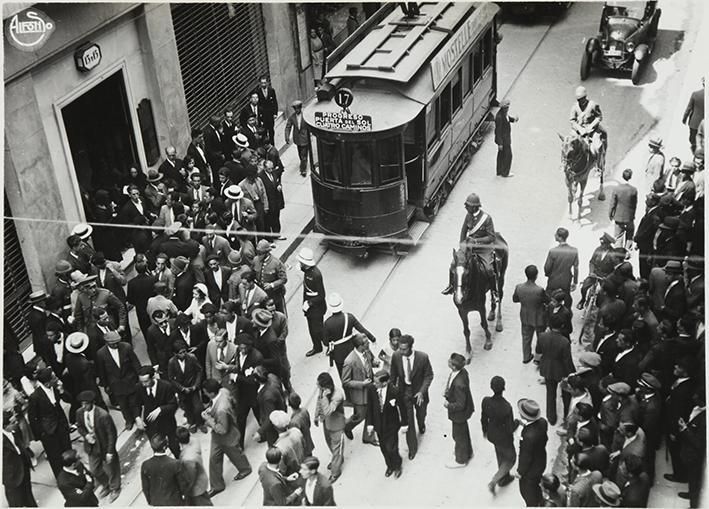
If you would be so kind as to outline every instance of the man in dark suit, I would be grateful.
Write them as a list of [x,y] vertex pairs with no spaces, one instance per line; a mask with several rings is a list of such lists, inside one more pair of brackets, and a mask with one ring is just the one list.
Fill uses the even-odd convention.
[[[208,267],[204,270],[205,283],[207,287],[209,299],[215,306],[219,307],[224,302],[228,301],[229,295],[229,289],[228,280],[231,274],[231,268],[222,264],[222,260],[219,254],[215,253],[211,253],[207,258],[207,263]],[[230,251],[232,250],[228,245],[228,241],[223,239]]]
[[167,373],[168,363],[173,354],[173,342],[171,338],[172,331],[174,327],[170,322],[169,317],[163,310],[159,309],[153,312],[152,318],[154,322],[148,329],[145,339],[150,362],[153,367],[157,366],[157,369],[162,378],[167,378]]
[[61,458],[63,467],[57,478],[57,486],[65,499],[65,507],[98,507],[98,500],[94,492],[94,477],[85,467],[74,449],[69,449],[63,453]]
[[220,121],[218,116],[212,115],[203,130],[206,159],[211,169],[210,182],[214,183],[218,182],[218,170],[223,165],[224,157],[222,152],[223,148],[222,140],[224,135],[220,132]]
[[379,439],[379,445],[387,467],[385,476],[389,477],[393,473],[397,478],[401,476],[402,471],[401,466],[402,460],[398,450],[398,436],[401,425],[402,419],[406,412],[397,387],[389,383],[390,377],[388,372],[381,370],[374,374],[374,385],[368,387],[368,399],[371,403],[368,407],[367,412],[368,432],[375,430]]
[[168,237],[159,244],[158,251],[166,254],[170,259],[178,257],[183,257],[190,260],[198,256],[199,252],[199,243],[192,239],[184,240],[181,234],[182,223],[178,221],[166,228],[165,231]]
[[544,273],[547,278],[546,292],[550,295],[557,289],[562,289],[567,296],[568,301],[566,304],[570,307],[572,304],[570,294],[575,290],[578,283],[578,252],[577,248],[571,246],[566,242],[569,234],[568,229],[559,227],[555,233],[555,240],[559,244],[549,250],[544,266]]
[[28,444],[24,444],[18,431],[18,422],[15,413],[10,410],[4,410],[3,415],[3,484],[6,498],[9,507],[37,507],[31,488],[31,478],[30,474],[31,464],[27,450]]
[[292,488],[286,479],[279,470],[279,465],[282,459],[282,453],[279,448],[271,447],[266,451],[266,462],[261,464],[258,470],[259,478],[263,491],[263,506],[284,506],[293,505],[303,493],[303,487]]
[[660,201],[660,197],[654,194],[650,194],[646,197],[645,206],[646,204],[645,212],[637,227],[634,238],[639,254],[639,271],[640,277],[647,279],[650,273],[652,267],[651,262],[651,258],[653,246],[653,240],[663,217],[664,213],[659,205]]
[[183,340],[194,354],[202,367],[203,377],[206,377],[205,363],[206,351],[209,340],[207,329],[191,323],[191,318],[183,313],[179,313],[175,321],[173,330],[170,338],[173,343],[177,340]]
[[509,115],[510,100],[504,99],[500,102],[500,106],[495,118],[495,142],[498,147],[497,162],[497,176],[508,177],[514,175],[510,171],[512,161],[511,138],[511,123],[518,121],[517,117]]
[[622,178],[626,182],[622,182],[613,190],[611,200],[609,212],[609,219],[615,222],[615,235],[617,240],[625,233],[624,244],[619,247],[629,247],[633,238],[635,230],[635,226],[634,222],[637,206],[638,193],[637,188],[630,184],[629,182],[633,174],[631,169],[625,169],[622,174]]
[[275,120],[278,114],[278,104],[275,90],[271,87],[267,75],[260,76],[259,85],[255,91],[258,96],[258,102],[261,107],[262,115],[262,124],[268,136],[268,140],[271,144],[275,143],[275,137],[274,128]]
[[228,389],[224,388],[216,379],[208,378],[202,384],[202,389],[205,395],[210,401],[208,408],[202,412],[202,417],[207,426],[212,430],[211,434],[209,468],[209,476],[211,488],[207,493],[210,498],[225,490],[223,475],[223,459],[225,454],[239,472],[234,480],[238,481],[248,476],[252,471],[249,461],[244,454],[243,449],[239,444],[242,440],[238,427],[232,399]]
[[[89,390],[94,391],[98,398],[97,404],[105,409],[105,404],[102,398],[96,381],[97,375],[94,361],[89,358],[89,351],[91,347],[88,335],[81,332],[73,332],[67,337],[65,344],[66,352],[64,361],[67,369],[66,380],[76,393],[82,390]],[[78,400],[74,398],[77,409],[80,404]]]
[[406,411],[407,441],[409,452],[408,456],[410,460],[415,457],[418,447],[418,442],[416,430],[416,424],[420,433],[424,434],[426,430],[425,421],[429,399],[428,390],[433,380],[434,375],[430,361],[427,354],[413,349],[414,340],[412,336],[405,334],[399,340],[399,350],[393,353],[391,361],[391,382],[398,390],[403,407]]
[[189,268],[189,259],[183,256],[179,256],[171,260],[171,270],[175,276],[174,285],[174,296],[172,300],[179,311],[185,311],[190,305],[192,298],[192,290],[196,281],[193,271]]
[[683,463],[681,455],[680,426],[680,420],[686,424],[694,407],[693,396],[697,386],[695,380],[690,376],[693,370],[694,364],[692,358],[680,358],[675,362],[674,371],[675,379],[670,388],[663,410],[663,420],[667,446],[672,464],[672,473],[664,475],[665,479],[674,482],[688,482],[688,471],[694,466]]
[[246,138],[248,142],[248,146],[252,149],[255,150],[261,146],[262,142],[261,128],[259,126],[258,115],[252,112],[248,112],[245,126],[242,129],[242,133]]
[[147,263],[143,262],[135,263],[136,276],[128,281],[126,301],[134,306],[139,326],[144,338],[151,323],[146,309],[148,301],[151,297],[155,296],[154,285],[156,281],[156,277],[149,273]]
[[110,331],[104,335],[106,343],[96,354],[96,370],[102,385],[108,394],[114,398],[118,405],[125,420],[125,430],[131,430],[138,415],[139,410],[136,395],[136,385],[138,381],[137,373],[140,368],[140,363],[131,345],[120,341],[120,335],[114,331]]
[[[274,169],[274,162],[266,160],[264,164],[264,170],[259,177],[263,183],[265,188],[268,200],[269,208],[264,217],[265,222],[266,232],[280,233],[281,229],[280,220],[280,212],[285,206],[281,180],[281,171]],[[283,236],[278,239],[283,240]]]
[[555,425],[557,418],[556,406],[557,402],[557,386],[562,379],[575,371],[571,355],[570,340],[561,334],[560,329],[563,324],[558,316],[554,316],[550,321],[550,331],[542,333],[537,340],[536,353],[541,355],[539,366],[539,372],[545,378],[546,392],[547,418],[550,424]]
[[[354,439],[352,431],[357,425],[365,419],[367,412],[367,388],[372,385],[373,373],[373,356],[370,350],[367,338],[362,334],[355,334],[351,340],[354,346],[353,350],[347,357],[344,362],[342,374],[342,384],[347,400],[353,406],[353,413],[347,421],[343,433],[350,439]],[[362,442],[377,445],[376,438],[369,434],[365,430],[362,435]]]
[[549,296],[541,287],[536,284],[538,273],[537,267],[533,265],[529,265],[525,269],[526,282],[515,287],[513,298],[513,302],[521,303],[520,314],[522,337],[523,364],[527,364],[533,359],[532,350],[532,342],[535,331],[537,333],[537,342],[541,333],[545,331],[547,319],[546,312],[546,306],[549,300]]
[[[255,128],[263,125],[263,108],[260,102],[260,98],[258,93],[255,91],[250,94],[248,103],[242,109],[239,116],[239,120],[242,133],[245,133],[248,129],[248,119],[253,116],[256,120]],[[253,149],[253,145],[249,144],[249,147]]]
[[506,486],[514,480],[510,472],[516,460],[516,453],[513,441],[513,434],[516,427],[514,422],[512,408],[508,401],[502,396],[505,389],[505,380],[499,376],[494,376],[489,383],[494,396],[487,396],[482,400],[481,423],[483,434],[495,447],[498,469],[488,484],[488,489],[494,493],[496,486]]
[[138,224],[135,219],[142,217],[146,220],[145,224],[151,224],[158,217],[151,212],[149,203],[143,200],[141,196],[141,191],[136,185],[130,185],[128,188],[128,194],[130,199],[124,204],[119,213],[117,219],[120,224]]
[[547,432],[548,426],[546,421],[541,416],[541,411],[539,405],[531,399],[523,399],[518,402],[518,409],[523,426],[519,448],[519,461],[517,470],[520,477],[519,482],[520,492],[528,508],[544,505],[540,486],[541,479],[546,467],[546,444],[548,439]]
[[113,420],[107,411],[94,405],[97,394],[89,390],[85,390],[78,394],[77,398],[81,403],[81,407],[77,412],[77,423],[78,431],[84,440],[84,448],[89,458],[89,467],[98,485],[102,486],[102,490],[99,495],[102,498],[110,492],[110,502],[115,501],[119,496],[121,489],[120,462],[116,449],[117,431]]
[[297,100],[292,103],[292,107],[294,111],[288,119],[285,128],[285,140],[286,144],[290,144],[291,140],[291,130],[293,133],[293,140],[297,147],[300,163],[300,175],[306,176],[308,157],[310,150],[310,136],[308,128],[303,118],[302,111],[302,101]]
[[30,395],[28,403],[28,420],[35,439],[41,441],[48,460],[56,478],[62,468],[61,454],[71,448],[69,425],[65,413],[61,406],[60,399],[69,400],[50,367],[39,370],[37,377],[38,384],[34,392]]
[[308,456],[300,463],[300,486],[302,489],[302,505],[311,506],[336,506],[335,502],[332,485],[325,475],[318,473],[320,462],[316,457]]
[[636,347],[636,342],[631,329],[622,329],[618,334],[616,338],[616,343],[618,347],[618,352],[614,360],[613,372],[613,376],[616,381],[625,382],[633,388],[636,387],[640,371],[638,365],[643,358],[643,354]]
[[165,148],[165,154],[166,158],[158,168],[158,172],[166,178],[171,180],[177,183],[181,181],[182,177],[180,171],[183,165],[183,161],[177,158],[176,150],[174,146],[169,146]]
[[682,119],[682,123],[687,125],[689,129],[689,140],[691,149],[694,154],[697,145],[696,141],[699,125],[704,118],[704,91],[705,81],[702,76],[701,82],[702,88],[693,92],[690,97]]
[[[661,317],[676,320],[684,316],[687,308],[687,302],[685,281],[681,269],[670,271],[670,278],[668,286],[664,294],[664,300],[662,308],[658,312]],[[672,263],[672,267],[676,266]]]
[[680,453],[680,458],[683,463],[688,466],[688,492],[679,492],[679,497],[690,500],[690,507],[694,508],[699,507],[701,490],[704,482],[704,476],[706,453],[706,407],[704,387],[699,386],[693,396],[694,406],[687,420],[681,418],[678,422]]
[[224,117],[220,125],[222,133],[222,150],[226,159],[230,158],[233,151],[236,148],[232,137],[236,135],[238,127],[235,122],[233,109],[227,108],[224,112]]
[[237,426],[240,433],[240,445],[243,450],[246,424],[249,413],[253,412],[255,419],[260,422],[260,415],[257,395],[260,386],[255,376],[255,369],[263,364],[263,357],[260,352],[253,347],[254,341],[250,334],[241,333],[236,338],[238,353],[236,357],[236,369],[232,375],[234,379],[233,390],[235,398],[238,403],[236,408],[237,416]]
[[32,335],[33,351],[48,363],[49,353],[51,346],[46,337],[46,327],[49,313],[46,307],[47,294],[43,291],[37,291],[31,293],[29,297],[29,302],[32,306],[28,312],[27,319]]
[[281,381],[276,375],[269,373],[264,366],[259,366],[254,369],[254,378],[259,384],[257,395],[257,402],[259,410],[259,427],[254,436],[257,442],[261,442],[265,440],[269,446],[273,446],[278,438],[278,434],[270,420],[271,413],[275,410],[286,410],[286,405],[281,386]]
[[143,493],[148,504],[155,506],[179,506],[184,505],[184,501],[188,496],[187,489],[190,485],[182,466],[179,460],[167,456],[167,439],[164,435],[157,433],[150,438],[150,445],[154,452],[153,457],[143,462],[141,466],[141,480]]
[[190,432],[195,433],[198,427],[203,433],[207,433],[201,416],[202,408],[201,386],[203,371],[196,356],[188,352],[187,343],[181,339],[176,339],[173,344],[174,355],[169,361],[167,371],[167,377],[173,385],[176,391],[180,405],[184,410]]
[[451,370],[444,395],[445,400],[444,405],[448,413],[448,418],[452,424],[452,435],[455,445],[455,460],[445,466],[449,468],[459,468],[465,466],[473,456],[473,451],[468,422],[474,411],[474,404],[471,393],[468,373],[465,369],[465,357],[453,352],[447,364]]
[[194,161],[194,167],[198,170],[202,180],[206,183],[210,183],[211,175],[208,169],[209,165],[205,147],[204,133],[199,129],[191,129],[191,141],[187,149],[185,159],[190,158]]
[[89,275],[97,275],[96,282],[99,287],[107,289],[121,301],[125,306],[126,300],[126,295],[123,287],[126,283],[125,275],[117,262],[107,262],[102,252],[98,252],[91,258],[92,266]]
[[151,366],[142,366],[138,372],[139,383],[137,387],[136,392],[142,422],[149,437],[159,434],[166,436],[172,453],[175,458],[179,458],[180,446],[176,436],[176,423],[175,416],[177,405],[174,388],[170,382],[162,379],[155,380],[155,369]]

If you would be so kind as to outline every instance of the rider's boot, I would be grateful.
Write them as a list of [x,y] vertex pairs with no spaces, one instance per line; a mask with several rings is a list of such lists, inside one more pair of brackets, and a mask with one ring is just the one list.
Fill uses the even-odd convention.
[[440,292],[444,295],[448,295],[453,294],[454,290],[453,275],[453,270],[452,267],[449,271],[449,281],[448,286]]

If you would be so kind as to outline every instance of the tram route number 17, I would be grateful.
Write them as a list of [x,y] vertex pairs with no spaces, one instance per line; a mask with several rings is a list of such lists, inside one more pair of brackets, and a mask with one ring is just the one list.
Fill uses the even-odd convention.
[[354,96],[351,90],[347,88],[340,88],[336,93],[334,98],[337,105],[344,109],[348,108],[352,104]]

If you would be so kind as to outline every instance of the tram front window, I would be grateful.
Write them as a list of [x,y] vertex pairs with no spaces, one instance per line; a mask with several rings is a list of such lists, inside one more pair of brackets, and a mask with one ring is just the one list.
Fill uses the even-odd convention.
[[343,177],[340,158],[339,148],[337,143],[331,142],[324,140],[320,140],[320,152],[321,158],[320,165],[322,172],[322,176],[325,181],[338,184],[343,184]]
[[372,185],[372,150],[369,142],[355,142],[350,144],[351,176],[351,186],[363,186]]
[[400,140],[399,136],[395,136],[390,138],[377,141],[377,146],[379,158],[379,164],[381,175],[381,182],[383,184],[398,180],[400,177],[400,157],[401,153]]

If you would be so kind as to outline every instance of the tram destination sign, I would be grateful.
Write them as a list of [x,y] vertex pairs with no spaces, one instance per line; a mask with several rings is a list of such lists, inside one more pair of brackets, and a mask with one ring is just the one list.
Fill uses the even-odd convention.
[[338,112],[314,112],[314,127],[335,131],[350,132],[368,132],[372,130],[372,117],[367,115],[354,114],[344,111]]

